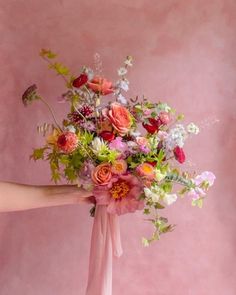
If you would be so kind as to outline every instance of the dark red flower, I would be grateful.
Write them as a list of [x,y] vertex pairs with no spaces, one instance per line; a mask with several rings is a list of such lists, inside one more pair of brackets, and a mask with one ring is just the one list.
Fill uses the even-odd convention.
[[150,133],[153,134],[157,131],[159,130],[159,128],[162,124],[161,120],[159,119],[149,118],[148,120],[150,124],[146,124],[144,123],[142,124],[145,129]]
[[59,149],[65,153],[70,153],[74,151],[77,148],[78,144],[78,139],[76,134],[72,132],[68,131],[66,132],[65,132],[60,135],[59,136],[57,140],[57,145]]
[[73,81],[72,85],[77,88],[79,88],[85,84],[86,84],[88,80],[88,76],[85,74],[81,74],[80,76]]
[[105,140],[109,142],[113,140],[115,137],[114,133],[113,133],[109,131],[103,131],[98,135],[101,137]]
[[153,162],[149,161],[145,162],[153,166],[154,168],[156,166],[157,162],[155,161],[151,161]]
[[175,158],[178,162],[182,164],[183,163],[185,162],[185,154],[182,148],[178,146],[177,145],[174,149],[174,154]]

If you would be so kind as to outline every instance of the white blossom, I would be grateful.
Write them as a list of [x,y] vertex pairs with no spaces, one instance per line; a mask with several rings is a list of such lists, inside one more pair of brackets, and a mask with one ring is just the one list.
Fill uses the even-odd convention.
[[129,89],[129,81],[127,79],[123,80],[124,79],[117,81],[117,84],[116,84],[118,88],[119,88],[127,92]]
[[69,125],[69,127],[68,125],[66,129],[71,132],[75,133],[76,131],[75,127],[73,125]]
[[151,198],[153,202],[158,202],[160,197],[160,195],[156,192],[153,191],[146,187],[144,189],[144,193],[147,198]]
[[127,103],[127,99],[121,94],[119,94],[117,98],[117,101],[122,104],[126,105]]
[[167,113],[171,111],[171,107],[166,103],[159,103],[156,108],[158,113],[162,111],[167,112]]
[[87,75],[88,79],[88,80],[92,80],[94,76],[94,73],[92,69],[87,67],[84,67],[83,69],[85,74]]
[[119,71],[117,71],[119,76],[125,76],[123,75],[127,74],[128,71],[127,70],[125,67],[122,67],[117,70]]
[[164,199],[163,197],[163,201],[166,205],[170,205],[174,203],[177,199],[177,195],[175,194],[165,194]]
[[125,60],[124,64],[131,67],[133,64],[132,62],[133,60],[131,56],[127,56],[126,60]]
[[199,127],[193,123],[191,123],[187,126],[187,130],[189,133],[197,135],[199,132]]
[[95,137],[91,143],[92,150],[93,150],[95,154],[99,154],[102,150],[107,149],[107,147],[106,143],[103,141],[104,140],[98,137]]
[[172,150],[177,146],[181,147],[181,149],[184,145],[185,141],[187,137],[187,133],[183,125],[179,124],[178,124],[173,128],[171,129],[169,133],[165,143],[166,147],[168,150]]

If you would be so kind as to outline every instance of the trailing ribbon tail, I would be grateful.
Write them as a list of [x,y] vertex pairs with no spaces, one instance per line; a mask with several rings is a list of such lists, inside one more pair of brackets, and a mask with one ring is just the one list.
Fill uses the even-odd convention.
[[122,254],[122,249],[120,237],[120,233],[119,220],[117,215],[112,215],[107,212],[107,206],[103,205],[97,205],[95,215],[92,233],[90,252],[89,265],[89,271],[87,287],[86,291],[86,295],[112,295],[112,265],[113,255],[119,258]]

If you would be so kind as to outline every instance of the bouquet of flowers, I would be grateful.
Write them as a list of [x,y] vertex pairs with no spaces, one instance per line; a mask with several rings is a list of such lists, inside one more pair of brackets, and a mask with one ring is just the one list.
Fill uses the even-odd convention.
[[[166,217],[161,216],[160,212],[167,206],[171,205],[180,197],[187,195],[193,206],[201,207],[209,187],[213,185],[215,177],[213,173],[206,171],[197,175],[181,170],[180,164],[185,163],[184,143],[187,138],[199,132],[199,128],[193,123],[186,125],[180,122],[184,119],[184,115],[179,115],[165,102],[151,102],[144,97],[126,98],[129,87],[129,82],[126,76],[129,68],[133,65],[132,57],[128,56],[118,71],[118,81],[114,84],[101,75],[100,62],[97,57],[95,71],[84,66],[78,76],[74,76],[67,67],[56,61],[56,54],[49,50],[42,49],[40,53],[41,57],[48,62],[49,68],[54,70],[65,80],[67,90],[62,96],[63,101],[67,102],[69,106],[68,114],[60,125],[53,111],[45,99],[38,94],[37,85],[31,85],[22,96],[23,102],[26,106],[34,100],[40,100],[48,106],[54,120],[52,124],[45,124],[37,129],[45,135],[45,145],[34,150],[31,156],[35,161],[40,159],[48,161],[51,169],[52,179],[55,183],[64,178],[70,183],[75,183],[89,191],[95,196],[96,204],[90,211],[93,216],[97,205],[105,205],[108,213],[118,215],[134,212],[141,209],[155,228],[153,234],[150,238],[142,238],[145,246],[149,245],[152,241],[159,239],[161,234],[173,231],[173,225],[169,224]],[[105,98],[112,95],[115,97],[110,100]]]
[[[182,124],[184,116],[176,114],[175,110],[164,102],[152,102],[143,97],[135,97],[128,99],[126,93],[129,89],[129,82],[126,76],[129,68],[133,65],[132,57],[128,56],[118,71],[118,82],[112,83],[102,75],[100,58],[96,56],[95,71],[85,65],[79,74],[74,76],[67,67],[57,61],[57,55],[50,50],[41,49],[40,55],[56,73],[64,79],[67,90],[62,95],[61,100],[69,105],[67,115],[61,124],[57,121],[54,111],[48,103],[39,93],[36,84],[32,85],[24,92],[22,99],[25,106],[36,100],[41,100],[48,108],[52,115],[53,123],[45,123],[37,128],[45,137],[45,145],[34,150],[31,156],[35,161],[40,159],[48,161],[51,170],[52,180],[56,183],[62,179],[90,191],[95,198],[96,204],[90,211],[91,215],[95,215],[91,241],[89,275],[86,295],[112,295],[112,252],[116,257],[122,254],[118,216],[124,214],[142,210],[146,218],[155,228],[150,238],[143,238],[143,246],[148,246],[152,242],[159,239],[162,234],[172,231],[174,227],[160,213],[165,207],[175,203],[178,198],[187,195],[193,206],[201,207],[207,191],[214,183],[215,177],[212,172],[206,171],[200,174],[191,173],[180,168],[185,161],[184,144],[188,137],[199,133],[199,129],[194,123]],[[108,99],[112,94],[114,99]]]

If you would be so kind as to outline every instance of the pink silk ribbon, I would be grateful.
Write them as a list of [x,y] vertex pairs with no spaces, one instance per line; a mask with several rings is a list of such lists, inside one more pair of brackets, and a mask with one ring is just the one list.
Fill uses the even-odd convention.
[[119,219],[117,215],[109,214],[107,211],[107,206],[103,205],[97,205],[95,213],[93,228],[92,232],[90,253],[89,264],[89,273],[87,287],[86,291],[86,295],[112,295],[112,265],[113,255],[119,258],[122,254],[122,249],[120,235]]

